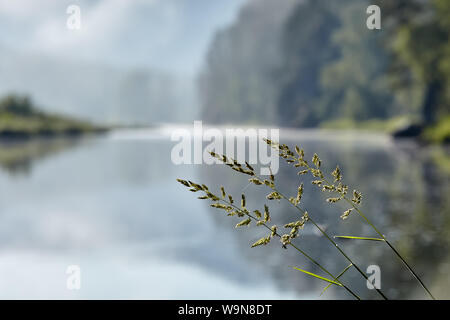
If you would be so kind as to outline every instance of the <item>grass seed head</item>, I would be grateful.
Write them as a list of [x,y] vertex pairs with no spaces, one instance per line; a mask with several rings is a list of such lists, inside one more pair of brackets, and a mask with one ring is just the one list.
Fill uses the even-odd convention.
[[226,197],[226,193],[224,188],[222,185],[220,189],[221,189],[222,198],[225,198]]
[[352,207],[351,209],[349,209],[345,211],[344,212],[340,217],[344,220],[346,220],[349,216],[351,212],[353,209]]
[[341,172],[339,166],[335,167],[337,168],[330,174],[335,178],[334,182],[336,182],[341,181],[342,177]]
[[325,200],[330,203],[335,203],[339,201],[340,200],[342,199],[338,197],[331,197],[333,198],[329,198]]
[[317,169],[319,169],[321,165],[321,161],[317,154],[315,153],[313,156],[312,161],[314,165],[315,165]]
[[359,204],[361,203],[362,195],[359,191],[355,190],[353,190],[353,195],[352,202],[356,203],[354,204]]
[[266,245],[270,242],[271,238],[270,236],[266,236],[268,237],[264,237],[258,240],[254,243],[253,243],[251,247],[252,247],[252,248],[257,246]]
[[277,232],[277,226],[275,225],[274,224],[271,228],[271,235],[272,237],[276,236]]
[[249,181],[250,182],[256,185],[261,185],[264,183],[257,178],[250,178]]
[[244,208],[246,207],[246,199],[244,194],[242,194],[241,197],[241,207]]
[[243,226],[249,226],[251,222],[251,218],[248,218],[243,220],[237,224],[236,225],[235,227],[237,228]]
[[271,219],[269,209],[267,205],[264,205],[264,222],[270,222]]
[[286,249],[287,248],[286,246],[291,243],[291,238],[290,234],[283,234],[280,239],[281,244],[282,242],[282,247]]

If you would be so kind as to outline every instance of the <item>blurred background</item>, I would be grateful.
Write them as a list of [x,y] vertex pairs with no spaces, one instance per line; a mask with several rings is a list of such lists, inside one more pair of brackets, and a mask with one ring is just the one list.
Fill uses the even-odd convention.
[[[231,0],[176,0],[14,1],[0,0],[0,298],[48,299],[349,299],[347,292],[332,288],[319,297],[323,284],[287,267],[292,264],[317,273],[321,271],[291,250],[283,250],[278,243],[252,249],[249,245],[266,233],[256,228],[234,230],[237,221],[216,211],[177,184],[175,178],[186,178],[218,188],[218,181],[237,197],[244,189],[250,206],[261,207],[266,191],[247,186],[249,181],[219,165],[173,165],[170,155],[175,142],[170,140],[172,131],[201,119],[205,125],[227,127],[280,128],[280,139],[287,144],[304,146],[308,158],[317,152],[330,172],[339,163],[347,184],[364,192],[363,208],[414,267],[437,298],[450,298],[450,199],[450,2],[446,0]],[[377,243],[342,242],[342,246],[363,266],[380,265],[382,290],[392,299],[426,298],[423,291],[388,248]],[[354,217],[340,221],[340,211],[324,202],[326,196],[314,190],[305,178],[304,206],[331,234],[374,235]],[[347,265],[326,240],[307,226],[298,240],[302,247],[336,274]],[[283,191],[295,194],[300,180],[295,171],[282,163],[277,178]],[[354,270],[342,278],[366,298],[378,298]],[[272,203],[274,222],[280,224],[294,220],[296,215],[284,204]],[[368,30],[366,8],[373,3],[381,7],[381,30]],[[81,290],[68,290],[66,270],[69,265],[81,266]],[[81,29],[67,28],[71,4],[80,7]]]

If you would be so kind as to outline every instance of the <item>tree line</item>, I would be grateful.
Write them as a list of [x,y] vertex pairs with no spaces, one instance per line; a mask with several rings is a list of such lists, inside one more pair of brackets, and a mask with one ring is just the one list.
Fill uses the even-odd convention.
[[[261,0],[249,2],[241,11],[235,23],[231,26],[218,32],[211,45],[199,81],[203,120],[213,123],[266,123],[297,127],[314,127],[328,121],[345,119],[358,122],[375,119],[386,120],[398,116],[407,116],[428,125],[449,114],[450,106],[450,1],[444,0],[342,0],[338,1],[320,0],[293,0],[289,1]],[[369,30],[366,26],[366,9],[371,4],[376,4],[382,9],[382,30]]]

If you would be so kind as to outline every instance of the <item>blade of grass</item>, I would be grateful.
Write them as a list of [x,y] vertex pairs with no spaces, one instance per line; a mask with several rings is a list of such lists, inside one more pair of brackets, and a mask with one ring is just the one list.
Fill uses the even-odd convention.
[[294,269],[297,270],[314,277],[335,285],[343,287],[342,286],[342,284],[318,275],[296,267],[294,267],[290,266]]
[[385,241],[384,239],[380,238],[365,237],[351,236],[334,236],[334,238],[352,239],[357,240],[362,240],[379,241]]

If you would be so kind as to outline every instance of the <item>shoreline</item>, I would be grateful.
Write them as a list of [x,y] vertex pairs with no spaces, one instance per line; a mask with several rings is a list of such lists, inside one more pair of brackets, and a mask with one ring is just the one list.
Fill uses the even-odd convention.
[[66,138],[75,138],[93,135],[100,135],[105,134],[112,130],[111,128],[97,128],[86,130],[76,128],[61,131],[45,130],[37,132],[18,131],[10,130],[0,130],[0,141],[27,141],[35,139],[39,139]]

